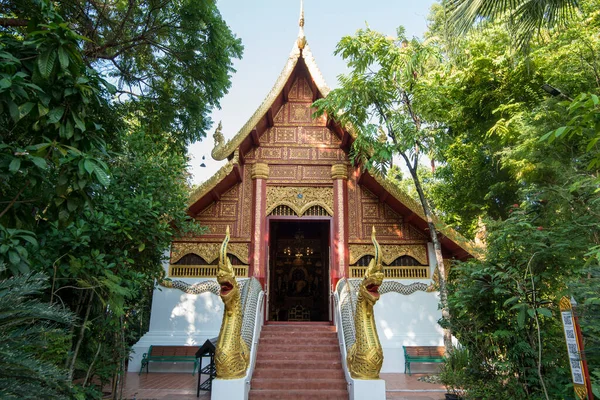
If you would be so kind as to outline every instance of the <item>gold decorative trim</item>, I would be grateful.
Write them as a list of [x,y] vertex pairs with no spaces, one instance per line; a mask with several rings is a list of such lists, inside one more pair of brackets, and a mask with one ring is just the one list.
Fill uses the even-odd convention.
[[252,170],[251,178],[254,179],[268,179],[269,177],[269,168],[268,164],[264,163],[255,163]]
[[[180,260],[184,256],[188,254],[195,254],[203,258],[207,263],[211,263],[218,258],[221,243],[181,242],[173,242],[171,250],[171,263],[173,264]],[[249,243],[229,243],[228,248],[228,253],[237,257],[242,263],[247,264],[249,263]]]
[[[390,267],[384,266],[383,271],[385,279],[429,279],[429,266],[417,267],[412,266],[410,267]],[[366,266],[351,266],[349,269],[350,278],[359,278],[363,277],[368,267]]]
[[[408,245],[400,244],[398,245],[380,245],[383,256],[383,263],[390,264],[399,257],[406,255],[414,258],[420,263],[428,266],[427,249],[426,245]],[[349,262],[351,265],[357,263],[359,259],[366,255],[375,256],[373,247],[368,245],[352,244],[349,247]]]
[[560,299],[559,304],[560,311],[568,311],[572,310],[572,305],[570,301],[570,299],[565,296],[564,296]]
[[289,206],[298,216],[302,216],[310,207],[317,205],[323,207],[330,215],[334,215],[333,208],[333,187],[295,187],[267,186],[266,215],[269,215],[277,206],[284,205]]
[[[217,276],[218,269],[218,265],[169,265],[169,277],[190,278],[213,278]],[[236,277],[248,277],[249,265],[235,265],[233,267]]]
[[584,400],[588,398],[587,388],[585,385],[575,384],[574,385],[574,391],[576,395],[579,400]]
[[348,179],[348,173],[347,166],[344,164],[333,164],[331,168],[331,174],[332,179]]

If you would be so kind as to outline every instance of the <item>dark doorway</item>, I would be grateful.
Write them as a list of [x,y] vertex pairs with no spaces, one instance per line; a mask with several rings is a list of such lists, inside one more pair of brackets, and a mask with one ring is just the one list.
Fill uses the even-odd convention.
[[307,221],[303,222],[284,220],[286,221],[270,221],[269,266],[269,300],[268,321],[329,321],[329,298],[328,293],[329,271],[330,221]]

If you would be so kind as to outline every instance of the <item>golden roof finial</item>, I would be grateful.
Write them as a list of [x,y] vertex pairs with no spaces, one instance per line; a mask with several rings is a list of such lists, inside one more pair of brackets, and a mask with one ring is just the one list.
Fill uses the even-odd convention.
[[301,0],[300,16],[299,23],[299,31],[297,41],[298,48],[301,50],[305,48],[306,42],[306,38],[305,36],[303,26],[304,28],[304,15],[303,4],[303,0]]

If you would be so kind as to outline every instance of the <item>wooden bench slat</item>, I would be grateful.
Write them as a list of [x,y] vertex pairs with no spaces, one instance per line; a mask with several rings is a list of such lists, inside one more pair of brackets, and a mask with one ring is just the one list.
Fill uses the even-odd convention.
[[439,363],[444,362],[445,348],[440,346],[403,346],[405,361],[405,374],[408,369],[408,374],[411,375],[410,364],[415,362],[420,363]]
[[148,374],[149,362],[194,362],[194,366],[193,375],[194,375],[199,363],[199,362],[195,355],[200,346],[174,346],[160,345],[154,346],[154,345],[149,348],[148,353],[144,354],[142,359],[140,373],[142,372],[145,366]]

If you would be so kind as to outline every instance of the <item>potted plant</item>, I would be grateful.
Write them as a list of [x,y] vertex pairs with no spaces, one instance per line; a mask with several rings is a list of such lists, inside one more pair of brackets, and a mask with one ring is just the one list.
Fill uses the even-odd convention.
[[462,399],[465,393],[465,388],[468,377],[467,373],[469,362],[469,354],[467,349],[458,347],[453,349],[450,353],[446,355],[444,364],[440,372],[440,379],[446,388],[447,392],[445,395],[445,400],[458,400]]

